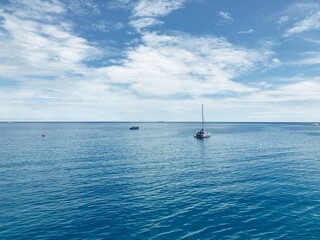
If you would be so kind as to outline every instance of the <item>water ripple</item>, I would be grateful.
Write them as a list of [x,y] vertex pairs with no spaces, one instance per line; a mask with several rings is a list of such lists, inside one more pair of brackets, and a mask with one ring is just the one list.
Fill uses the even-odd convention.
[[[2,155],[0,163],[1,189],[0,207],[1,211],[0,226],[0,235],[1,239],[161,239],[318,239],[320,235],[320,195],[318,188],[320,181],[319,167],[320,147],[315,128],[296,124],[212,124],[207,127],[217,132],[211,138],[201,142],[189,135],[197,126],[193,124],[156,123],[144,123],[138,132],[129,132],[127,123],[73,124],[43,124],[21,123],[15,124],[0,125],[2,138],[0,148]],[[45,139],[39,138],[44,130],[47,134]]]

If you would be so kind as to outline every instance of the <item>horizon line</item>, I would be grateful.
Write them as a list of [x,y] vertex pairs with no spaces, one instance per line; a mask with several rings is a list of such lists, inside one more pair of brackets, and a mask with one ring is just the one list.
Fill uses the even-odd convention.
[[[0,120],[0,123],[201,123],[201,121],[108,121],[102,120],[104,121],[92,120]],[[204,123],[314,123],[318,121],[316,121],[207,121]]]

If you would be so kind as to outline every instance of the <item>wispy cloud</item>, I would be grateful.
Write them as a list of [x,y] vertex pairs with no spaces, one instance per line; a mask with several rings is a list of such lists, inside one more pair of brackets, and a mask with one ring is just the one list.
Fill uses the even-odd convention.
[[75,1],[69,1],[67,6],[70,11],[74,14],[81,15],[81,16],[86,15],[97,15],[101,14],[101,11],[98,5],[93,1],[82,0],[79,0]]
[[310,79],[312,78],[303,78],[298,82],[285,84],[278,87],[277,88],[264,91],[259,91],[248,95],[242,100],[247,100],[254,99],[258,102],[279,102],[302,101],[320,101],[320,95],[318,94],[320,90],[320,79],[318,78]]
[[227,12],[221,11],[217,13],[219,14],[218,15],[222,17],[223,19],[231,21],[234,20],[231,16],[231,14]]
[[282,11],[282,16],[276,17],[276,22],[281,25],[285,24],[290,27],[285,30],[284,35],[285,37],[289,37],[293,35],[300,34],[308,31],[320,29],[320,4],[316,2],[297,2],[292,4]]
[[200,38],[193,36],[179,33],[170,35],[161,35],[153,33],[145,33],[143,37],[143,43],[135,48],[127,52],[127,59],[120,65],[100,69],[103,73],[109,76],[109,80],[115,82],[121,82],[129,84],[131,91],[139,95],[157,98],[168,98],[176,94],[188,93],[190,97],[196,98],[200,97],[204,94],[218,93],[220,91],[240,92],[244,93],[256,90],[244,84],[235,82],[236,78],[245,73],[252,71],[269,58],[268,54],[261,54],[257,51],[235,46],[224,39],[210,36]]
[[[234,45],[225,39],[212,36],[195,36],[179,32],[168,34],[153,33],[145,31],[141,34],[142,38],[140,43],[128,47],[124,54],[123,60],[110,66],[100,67],[87,67],[84,62],[103,51],[89,44],[87,40],[74,34],[71,25],[58,19],[56,13],[42,15],[46,18],[50,16],[50,23],[39,17],[43,14],[40,9],[40,13],[34,12],[35,19],[29,19],[12,11],[5,11],[1,13],[3,30],[0,37],[7,48],[0,50],[2,61],[1,76],[20,80],[22,85],[13,96],[11,89],[2,89],[0,98],[6,102],[6,110],[9,115],[10,105],[21,104],[21,112],[28,112],[37,100],[37,106],[49,105],[47,112],[33,112],[36,117],[41,118],[41,114],[51,116],[49,109],[55,113],[59,105],[67,106],[59,112],[68,118],[69,107],[95,109],[91,106],[107,108],[112,108],[112,102],[127,109],[130,104],[135,105],[152,98],[155,105],[169,107],[168,103],[173,100],[184,102],[194,99],[209,98],[204,95],[222,98],[234,95],[245,95],[258,91],[258,88],[237,82],[237,78],[254,70],[268,62],[272,62],[272,53],[264,50],[256,50]],[[162,10],[156,14],[153,9],[151,16],[162,16],[177,8],[177,4],[169,10]],[[155,24],[158,19],[151,17],[151,24]],[[59,12],[62,16],[65,12],[62,7]],[[137,16],[136,20],[141,20],[146,18]],[[224,96],[217,96],[222,92],[227,94]],[[83,119],[78,114],[74,118]],[[96,111],[94,116],[101,116]],[[143,23],[139,28],[149,24]],[[28,4],[23,7],[28,8]]]
[[87,26],[88,29],[97,31],[102,32],[108,32],[116,30],[122,29],[126,26],[121,22],[118,22],[114,23],[107,21],[101,21],[103,20],[96,22],[91,24]]
[[128,0],[108,0],[106,3],[106,7],[110,9],[119,9],[128,10],[126,11],[132,10],[132,9],[136,3],[136,1]]
[[254,29],[248,29],[250,30],[240,31],[239,30],[238,34],[247,34],[255,32],[254,31]]
[[[34,1],[34,5],[29,1],[23,6],[21,1],[19,4],[27,11],[24,11],[19,7],[16,11],[12,8],[6,9],[0,13],[2,33],[1,36],[2,42],[5,47],[1,53],[2,65],[2,75],[10,78],[23,77],[31,73],[33,75],[55,75],[58,73],[64,74],[68,72],[81,72],[81,66],[83,61],[91,58],[100,51],[89,44],[87,40],[72,33],[72,26],[66,22],[59,21],[56,15],[65,13],[61,3],[54,1],[50,3],[46,1],[47,7],[44,11],[38,7],[39,1]],[[27,15],[28,12],[33,12],[32,16]]]
[[5,6],[4,8],[0,9],[1,17],[5,13],[11,15],[11,14],[21,19],[32,20],[36,21],[38,20],[44,22],[50,23],[55,21],[56,19],[55,15],[59,15],[63,14],[67,12],[67,7],[62,3],[58,1],[48,1],[44,2],[40,0],[33,0],[29,1],[25,0],[19,1],[12,1],[11,4]]
[[174,1],[168,0],[140,0],[137,4],[133,10],[133,16],[136,17],[159,17],[164,16],[168,14],[173,11],[182,7],[185,1],[186,0],[178,0]]
[[[105,8],[93,1],[79,1],[75,3],[60,1],[21,0],[9,2],[0,11],[0,100],[1,118],[42,119],[104,120],[173,120],[178,120],[175,116],[179,115],[181,120],[194,120],[192,111],[199,108],[199,101],[209,105],[216,117],[216,112],[226,113],[220,116],[230,116],[230,112],[241,111],[237,119],[220,118],[223,120],[250,120],[248,116],[254,116],[253,120],[265,120],[271,116],[276,120],[281,119],[284,115],[293,117],[298,111],[314,117],[319,105],[320,78],[315,77],[286,78],[276,77],[272,81],[257,73],[266,72],[271,68],[280,67],[279,72],[286,74],[282,67],[286,64],[299,64],[303,67],[314,67],[320,63],[320,57],[316,51],[303,54],[296,54],[297,57],[283,63],[285,57],[272,51],[275,41],[257,39],[259,47],[234,41],[213,35],[201,35],[176,31],[152,32],[152,26],[165,23],[167,15],[186,6],[189,1],[147,0],[130,1],[126,0],[108,1],[105,6],[125,13],[124,17],[114,19],[116,24],[101,16]],[[318,19],[318,9],[305,4],[296,14],[291,14],[294,8],[283,13],[283,18],[278,21],[281,27],[288,27],[287,36],[301,33],[319,28],[306,19]],[[135,33],[124,39],[123,44],[118,50],[121,58],[98,58],[107,53],[108,46],[89,40],[96,34],[103,38],[111,36],[109,31],[124,28],[129,25],[134,28]],[[80,32],[73,20],[88,17],[81,29],[91,33],[87,35]],[[309,103],[308,110],[301,109],[293,103],[305,101]],[[220,16],[225,20],[234,20],[229,12],[220,12]],[[237,34],[250,34],[255,30],[245,28]],[[312,44],[320,44],[315,36]],[[251,73],[255,74],[256,79],[252,79]],[[125,24],[119,21],[129,20]],[[116,32],[122,34],[127,31]]]
[[289,19],[289,17],[287,16],[280,16],[282,17],[277,17],[276,20],[277,23],[280,24],[286,23]]
[[183,6],[186,1],[184,0],[178,0],[174,1],[168,0],[139,0],[134,7],[132,11],[132,18],[131,25],[139,31],[144,28],[147,27],[162,23],[163,22],[157,18],[165,16],[167,15],[173,11],[183,7]]
[[295,23],[292,27],[287,30],[286,31],[284,35],[287,37],[304,32],[311,30],[320,29],[320,8],[319,10],[313,11],[307,16],[301,20]]
[[162,24],[164,23],[156,18],[148,17],[144,17],[142,18],[136,18],[133,20],[131,20],[130,25],[134,27],[135,29],[139,31],[147,27],[157,25]]
[[320,63],[320,56],[319,52],[306,52],[303,54],[299,54],[299,60],[293,61],[292,64],[297,65],[319,65]]

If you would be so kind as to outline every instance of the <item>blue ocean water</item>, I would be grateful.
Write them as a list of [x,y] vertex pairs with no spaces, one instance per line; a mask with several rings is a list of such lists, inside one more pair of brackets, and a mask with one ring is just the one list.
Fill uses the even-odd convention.
[[[193,138],[193,134],[201,127],[195,123],[11,123],[0,123],[0,239],[7,239],[320,239],[320,127],[314,127],[306,123],[206,123],[206,130],[212,132],[212,138],[202,140]],[[130,125],[140,125],[140,131],[129,131]]]

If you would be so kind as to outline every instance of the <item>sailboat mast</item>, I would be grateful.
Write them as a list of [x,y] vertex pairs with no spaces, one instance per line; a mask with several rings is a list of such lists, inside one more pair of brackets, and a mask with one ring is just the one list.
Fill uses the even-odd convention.
[[203,107],[203,103],[202,105],[202,130],[204,130],[203,123],[204,125],[204,116]]

